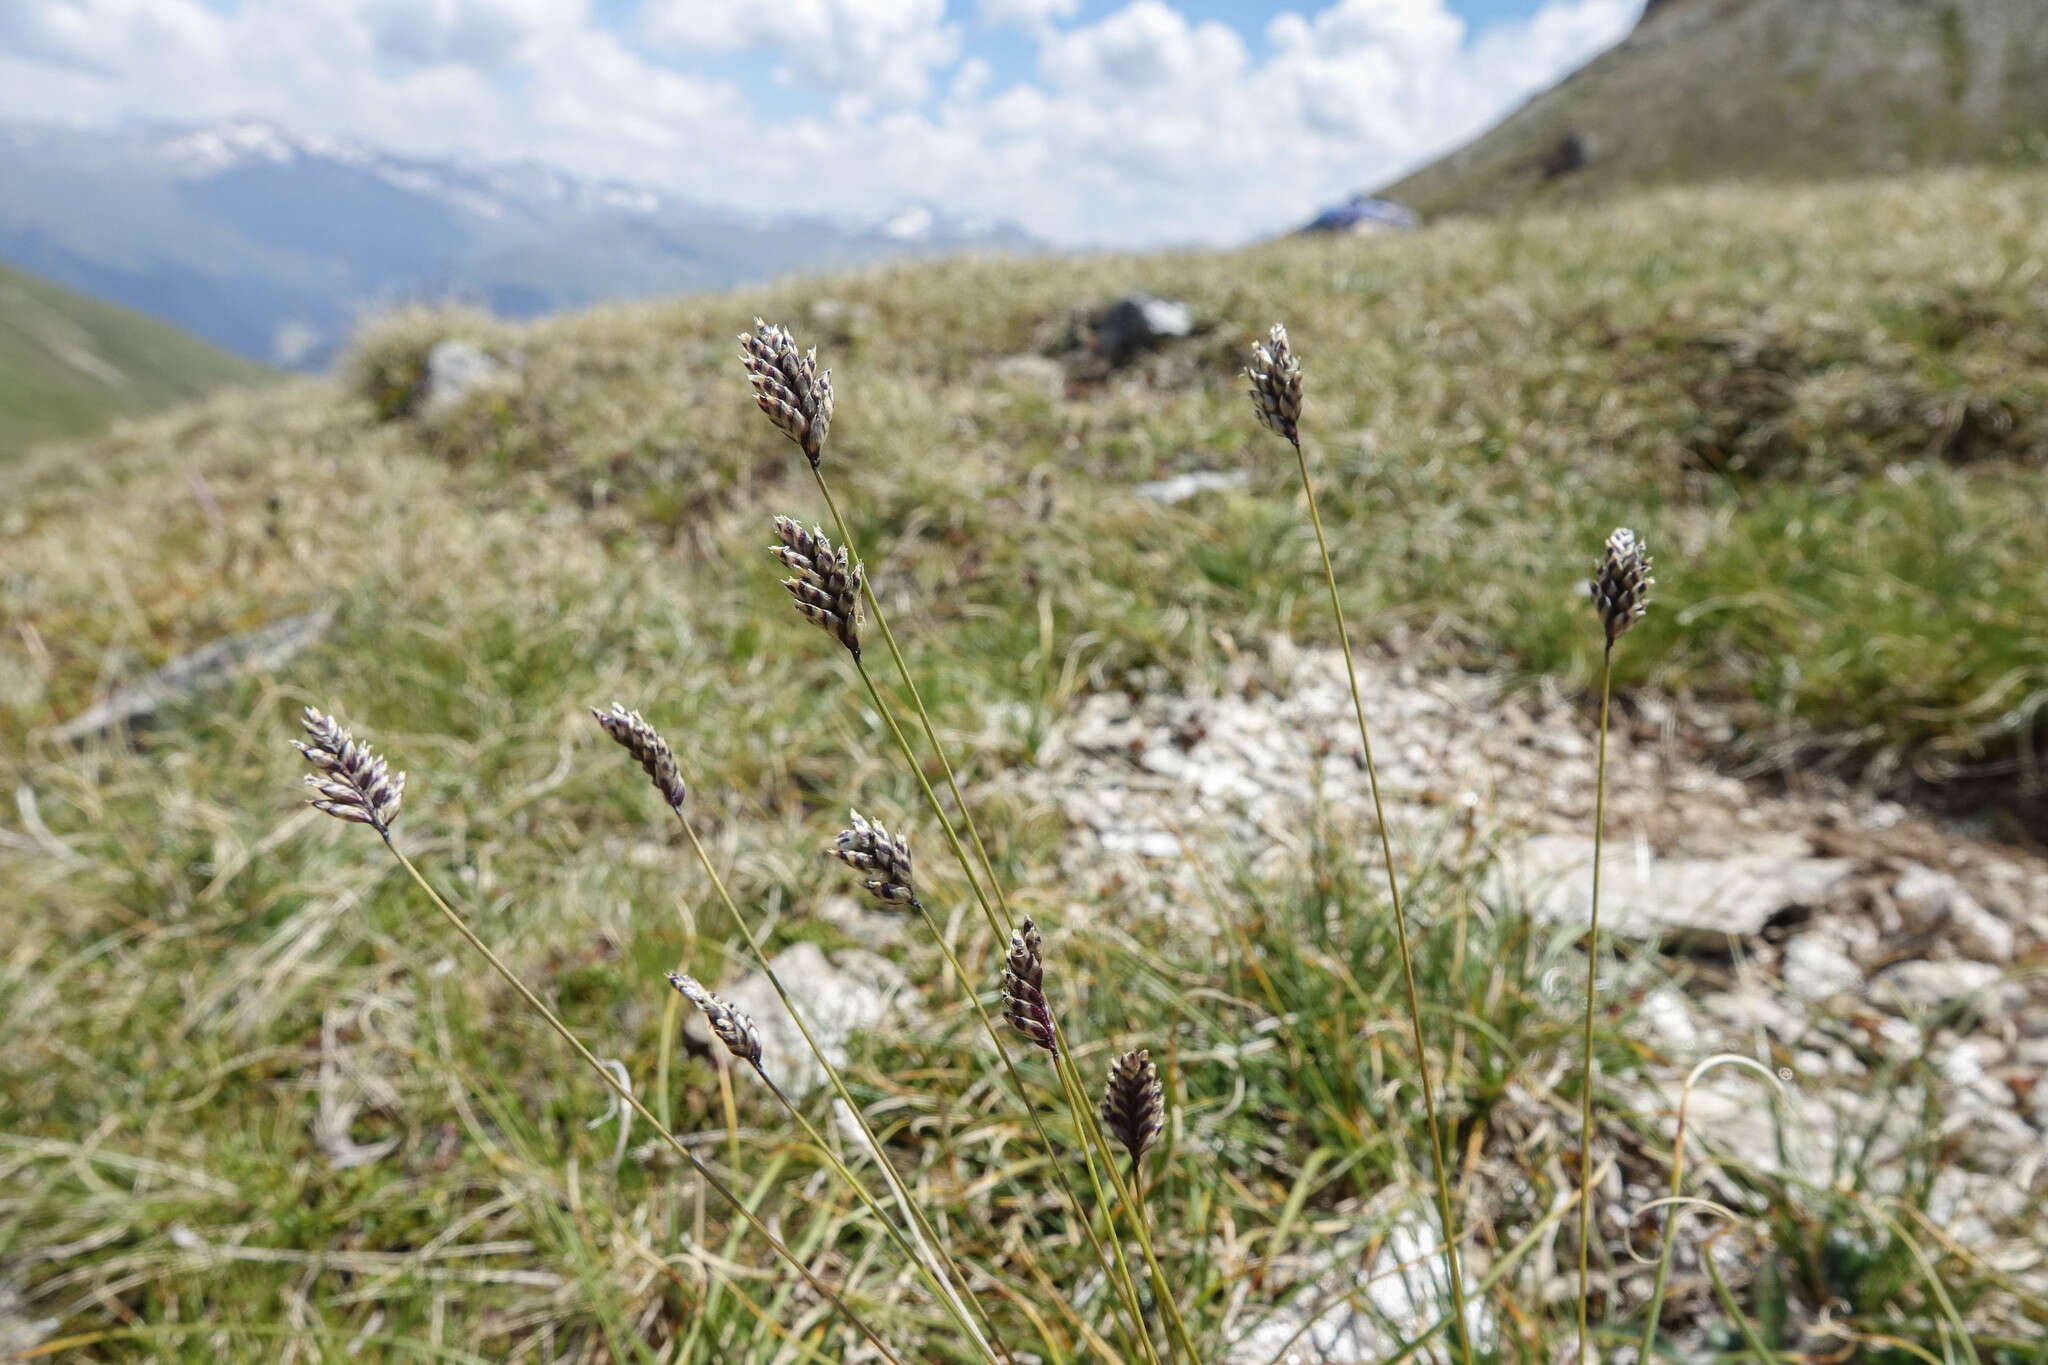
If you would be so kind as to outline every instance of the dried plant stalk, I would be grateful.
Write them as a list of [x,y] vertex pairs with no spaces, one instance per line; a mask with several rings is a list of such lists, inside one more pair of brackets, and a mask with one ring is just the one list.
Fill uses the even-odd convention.
[[1655,582],[1647,549],[1628,527],[1611,532],[1591,594],[1606,638],[1602,661],[1591,896],[1587,942],[1587,979],[1582,1044],[1579,1230],[1579,1295],[1577,1314],[1580,1359],[1585,1358],[1589,1340],[1590,1280],[1590,1244],[1594,1224],[1592,1212],[1591,1151],[1594,1140],[1593,1109],[1594,1072],[1593,1035],[1598,979],[1599,916],[1604,831],[1605,789],[1614,644],[1646,612],[1648,590]]
[[310,801],[314,808],[343,821],[367,824],[387,838],[401,802],[406,774],[389,772],[386,763],[330,716],[309,705],[300,720],[310,740],[294,742],[294,746],[317,771],[304,780],[318,794]]

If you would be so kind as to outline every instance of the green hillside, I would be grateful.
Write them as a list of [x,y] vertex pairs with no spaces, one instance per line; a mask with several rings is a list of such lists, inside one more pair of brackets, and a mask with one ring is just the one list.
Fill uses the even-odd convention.
[[[308,812],[294,719],[305,704],[335,711],[409,775],[395,841],[520,976],[917,1362],[973,1359],[825,1163],[750,1077],[681,1042],[663,973],[683,964],[717,986],[746,972],[746,952],[670,813],[587,712],[617,699],[661,726],[687,770],[689,820],[769,948],[881,951],[915,986],[917,1018],[850,1038],[848,1084],[951,1254],[972,1263],[1019,1361],[1144,1360],[1090,1343],[1065,1314],[1116,1312],[1033,1136],[921,925],[843,907],[847,869],[821,856],[853,806],[913,833],[922,889],[990,1006],[1003,960],[878,713],[895,677],[870,624],[866,692],[840,649],[792,612],[767,549],[776,513],[831,524],[808,465],[754,407],[734,339],[758,317],[786,322],[833,373],[828,477],[1018,909],[1049,926],[1046,983],[1096,1085],[1116,1048],[1154,1048],[1175,1110],[1145,1194],[1204,1362],[1232,1362],[1244,1304],[1317,1289],[1316,1254],[1349,1273],[1366,1254],[1339,1233],[1430,1206],[1416,1086],[1368,811],[1345,808],[1255,865],[1218,846],[1203,884],[1076,886],[1074,826],[1003,780],[1049,767],[1047,735],[1091,698],[1259,686],[1285,642],[1336,642],[1293,452],[1256,424],[1240,374],[1248,345],[1282,319],[1307,372],[1303,438],[1353,636],[1375,666],[1484,670],[1575,715],[1548,753],[1585,767],[1602,651],[1584,585],[1610,527],[1633,525],[1656,553],[1654,605],[1615,656],[1616,722],[1714,759],[1836,768],[1892,791],[1972,800],[1982,827],[2021,833],[2047,735],[2048,171],[1974,168],[1811,187],[1668,190],[1572,213],[1443,223],[1400,237],[1279,240],[1236,253],[937,263],[502,326],[465,314],[405,315],[366,336],[353,376],[228,393],[0,466],[0,885],[9,888],[1,994],[0,1272],[55,1359],[214,1361],[295,1358],[755,1362],[866,1359],[646,1127],[606,1121],[606,1091],[464,947],[370,833]],[[1445,818],[1403,845],[1438,1074],[1501,1361],[1569,1359],[1571,1208],[1583,922],[1537,925],[1460,863],[1456,789],[1399,792]],[[1869,1183],[1862,1149],[1756,1215],[1757,1165],[1686,1191],[1738,1203],[1743,1311],[1776,1325],[1790,1299],[1858,1337],[1858,1361],[1966,1359],[1965,1313],[1984,1362],[2032,1360],[2048,1309],[1996,1264],[1884,1229],[1927,1226],[1932,1164]],[[311,645],[106,739],[53,736],[119,681],[283,618],[317,611]],[[1949,999],[1897,1071],[1869,1019],[1767,1042],[1790,1084],[1812,1049],[1851,1048],[1888,1107],[1938,1126],[1932,1038],[1970,1004]],[[1112,375],[1066,350],[1073,314],[1136,288],[1187,302],[1198,331]],[[1602,980],[1600,1069],[1619,1095],[1665,1054],[1637,1022],[1665,969],[1632,949]],[[388,394],[449,333],[519,368],[446,410],[414,417]],[[1748,1353],[1695,1259],[1674,1274],[1698,1360],[1853,1358],[1838,1345]],[[1612,1117],[1632,1202],[1663,1193],[1668,1133],[1652,1100],[1621,1099]],[[1618,1220],[1596,1265],[1654,1251],[1655,1225]],[[1155,892],[1224,926],[1213,937],[1134,910]],[[1170,503],[1141,485],[1200,471],[1215,490]],[[1026,1079],[1057,1139],[1062,1105],[1035,1057]],[[1751,969],[1724,959],[1684,966],[1725,984]],[[2039,1229],[2039,1179],[2011,1219]]]
[[261,380],[267,371],[178,329],[119,306],[93,299],[0,265],[0,458],[18,454],[35,441],[93,431],[114,418],[142,415],[227,385]]
[[2048,7],[2037,0],[1654,0],[1630,37],[1466,146],[1382,191],[1428,216],[1560,205],[1658,185],[1754,177],[1782,181],[1887,173],[1923,165],[2048,159]]

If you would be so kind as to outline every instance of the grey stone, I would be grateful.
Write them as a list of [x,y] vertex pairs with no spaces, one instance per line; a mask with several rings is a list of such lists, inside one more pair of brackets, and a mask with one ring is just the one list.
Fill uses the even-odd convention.
[[438,342],[429,352],[425,375],[416,406],[420,416],[432,418],[458,407],[476,393],[503,386],[516,372],[512,366],[468,341],[451,338]]
[[1922,1009],[1936,1009],[1979,995],[1988,1005],[1992,999],[1990,993],[2002,974],[1997,966],[1981,962],[1912,960],[1895,964],[1879,973],[1880,999],[1887,990],[1904,1004]]
[[[1234,1341],[1225,1359],[1232,1365],[1308,1365],[1312,1362],[1379,1360],[1449,1312],[1448,1289],[1443,1272],[1439,1237],[1431,1223],[1418,1214],[1402,1213],[1380,1239],[1361,1234],[1341,1235],[1333,1252],[1323,1256],[1321,1273],[1310,1270],[1314,1285],[1262,1316]],[[1468,1297],[1465,1320],[1475,1345],[1492,1341],[1498,1333],[1483,1300]],[[1358,1307],[1347,1301],[1346,1290],[1364,1302]],[[1374,1253],[1361,1263],[1360,1252],[1370,1245]]]
[[1102,309],[1095,318],[1095,347],[1099,355],[1112,366],[1125,364],[1140,352],[1165,340],[1187,337],[1193,330],[1192,312],[1186,304],[1141,293],[1131,293]]

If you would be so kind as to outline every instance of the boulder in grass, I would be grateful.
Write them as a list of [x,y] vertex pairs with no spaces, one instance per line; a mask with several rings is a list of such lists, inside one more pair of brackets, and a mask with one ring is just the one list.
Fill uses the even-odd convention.
[[1111,367],[1124,365],[1141,353],[1166,341],[1188,337],[1195,330],[1192,312],[1187,304],[1134,291],[1099,310],[1094,320],[1094,350]]

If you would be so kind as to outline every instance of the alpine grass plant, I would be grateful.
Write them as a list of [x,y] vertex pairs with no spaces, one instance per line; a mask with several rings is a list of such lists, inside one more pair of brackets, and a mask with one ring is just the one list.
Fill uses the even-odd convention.
[[1471,1365],[1474,1358],[1467,1318],[1446,1154],[1439,1128],[1438,1111],[1397,868],[1341,600],[1299,426],[1303,408],[1303,374],[1283,325],[1274,323],[1265,343],[1253,345],[1251,364],[1244,370],[1254,410],[1260,422],[1288,442],[1293,450],[1324,573],[1335,628],[1344,661],[1386,874],[1390,909],[1395,925],[1413,1044],[1424,1105],[1432,1168],[1434,1173],[1443,1252],[1451,1295],[1451,1316],[1462,1360]]
[[[1166,1086],[1149,1047],[1116,1051],[1099,1094],[1093,1093],[1061,1018],[1078,1019],[1047,986],[1047,941],[1033,915],[1016,915],[824,475],[834,403],[829,373],[781,327],[761,324],[740,343],[753,397],[772,425],[802,450],[836,534],[778,515],[769,552],[790,574],[782,583],[796,611],[845,650],[868,702],[890,735],[991,937],[958,947],[935,915],[907,836],[855,811],[825,853],[845,866],[875,905],[914,914],[991,1045],[1059,1192],[1066,1229],[1085,1240],[1101,1292],[1052,1282],[1031,1259],[970,1261],[946,1226],[943,1211],[911,1188],[839,1064],[808,1021],[802,982],[785,982],[755,923],[729,889],[690,817],[691,778],[670,743],[638,712],[616,703],[590,714],[637,765],[674,817],[716,899],[815,1060],[844,1126],[835,1138],[785,1085],[754,1021],[682,963],[666,974],[673,991],[660,1042],[662,1079],[678,999],[701,1012],[714,1040],[767,1091],[958,1333],[957,1352],[990,1365],[1011,1365],[1029,1355],[998,1310],[1007,1301],[1037,1325],[1052,1359],[1066,1358],[1040,1311],[1049,1307],[1097,1359],[1211,1365],[1226,1352],[1191,1329],[1181,1295],[1205,1293],[1203,1277],[1171,1277],[1147,1203],[1147,1161],[1168,1125]],[[670,1149],[887,1362],[903,1365],[909,1346],[890,1342],[644,1103],[622,1066],[601,1061],[474,931],[392,840],[405,780],[330,717],[309,709],[300,750],[311,764],[315,807],[339,820],[368,825],[462,938]],[[1449,1308],[1395,1354],[1406,1360],[1450,1327],[1465,1365],[1475,1361],[1446,1151],[1401,886],[1337,584],[1301,437],[1302,371],[1283,328],[1275,326],[1247,369],[1256,416],[1293,447],[1344,657],[1386,879],[1409,1036],[1424,1104]],[[1649,562],[1631,535],[1617,531],[1596,594],[1611,645],[1641,613]],[[862,656],[863,632],[870,621],[884,642],[929,752],[920,757],[890,692],[878,685]],[[1331,1027],[1340,1071],[1355,1071],[1356,1020],[1347,1015],[1365,960],[1354,950]],[[1486,1295],[1569,1208],[1560,1203],[1499,1254],[1476,1292]],[[1050,1070],[1065,1127],[1049,1127],[1023,1064],[1036,1054]],[[1360,1104],[1365,1086],[1319,1065],[1305,1074],[1333,1080],[1332,1111]],[[1154,1160],[1150,1195],[1170,1194],[1177,1162]],[[1587,1140],[1581,1143],[1581,1288],[1585,1283]],[[1450,989],[1465,992],[1465,929],[1461,924]],[[1023,1209],[1033,1194],[1013,1163],[995,1181],[1015,1185]],[[942,769],[951,809],[925,773],[926,761]],[[732,1090],[719,1071],[738,1161]],[[1601,782],[1603,791],[1607,679],[1603,677]],[[1445,1010],[1463,1019],[1472,1007],[1443,1001]],[[1068,1175],[1078,1155],[1086,1192]],[[1276,995],[1276,1020],[1295,1012]],[[1010,1282],[1020,1264],[1034,1283]],[[917,1348],[935,1360],[935,1341]]]
[[1613,653],[1617,641],[1646,613],[1648,589],[1655,584],[1648,550],[1631,529],[1622,526],[1611,533],[1590,590],[1604,636],[1597,751],[1591,897],[1586,944],[1586,994],[1583,1026],[1579,1163],[1578,1361],[1587,1361],[1591,1287],[1589,1258],[1593,1225],[1592,1208],[1591,1150],[1593,1146],[1594,1022],[1598,984],[1598,929],[1604,826],[1607,748]]
[[[313,807],[342,821],[369,825],[415,884],[468,945],[519,995],[523,1002],[593,1070],[618,1099],[651,1128],[733,1212],[888,1361],[906,1365],[888,1342],[807,1266],[770,1227],[640,1100],[629,1083],[594,1054],[569,1028],[479,936],[430,883],[394,841],[392,833],[402,794],[404,774],[389,778],[385,761],[356,739],[333,718],[309,706],[301,719],[309,739],[294,744],[317,771],[305,779],[315,792]],[[750,1025],[741,1033],[742,1016],[727,1020],[735,1039],[752,1035]],[[655,758],[659,769],[659,753],[651,749],[642,750]]]
[[[824,478],[822,458],[832,410],[830,373],[817,368],[815,351],[800,352],[787,329],[757,321],[757,332],[741,336],[741,358],[758,405],[776,428],[800,446],[841,539],[836,553],[819,531],[799,540],[790,519],[778,517],[776,557],[800,575],[784,582],[800,612],[835,636],[847,649],[868,697],[889,729],[996,940],[1000,942],[1007,897],[908,666],[852,545],[847,524]],[[1057,1026],[1046,1012],[1046,1049],[1075,1129],[1081,1136],[1083,1163],[1099,1208],[1108,1204],[1101,1182],[1106,1177],[1139,1245],[1158,1304],[1179,1347],[1191,1363],[1200,1359],[1135,1200],[1124,1186],[1077,1071],[1057,1044]],[[960,823],[975,846],[976,860],[969,859],[957,826],[940,803],[888,701],[864,665],[858,641],[858,602],[850,599],[856,585],[863,594],[919,719],[924,737],[946,778]],[[1145,1325],[1135,1281],[1111,1218],[1108,1238],[1123,1298],[1146,1358],[1159,1358]],[[1002,1038],[980,1005],[975,987],[932,922],[926,919],[995,1045],[1020,1096],[1027,1094]],[[1063,1179],[1062,1184],[1084,1225],[1092,1220]],[[1032,1122],[1055,1162],[1059,1159],[1033,1110]]]

